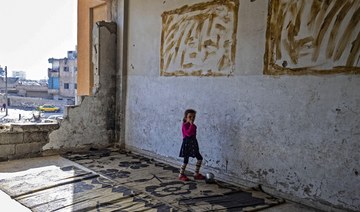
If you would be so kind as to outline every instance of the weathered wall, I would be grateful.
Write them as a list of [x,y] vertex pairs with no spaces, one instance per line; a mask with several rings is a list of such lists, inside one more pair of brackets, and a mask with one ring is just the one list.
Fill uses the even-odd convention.
[[[169,60],[169,67],[160,60],[174,55],[185,46],[181,46],[177,49],[170,43],[164,49],[163,31],[165,26],[162,17],[164,11],[173,11],[184,6],[204,2],[200,0],[131,0],[129,2],[127,71],[126,126],[125,139],[127,148],[145,152],[179,164],[181,160],[178,155],[182,137],[180,128],[183,112],[187,107],[197,109],[198,138],[207,169],[216,171],[216,176],[237,183],[250,183],[261,184],[286,194],[288,198],[304,199],[306,204],[317,203],[329,204],[334,207],[352,210],[360,210],[359,142],[360,138],[360,92],[360,77],[356,75],[335,74],[331,75],[289,75],[275,76],[263,75],[265,53],[268,10],[268,1],[240,1],[237,20],[235,38],[231,38],[230,44],[235,43],[235,57],[230,56],[226,46],[217,49],[215,54],[222,50],[227,66],[218,66],[212,61],[215,73],[225,73],[220,77],[205,77],[216,75],[201,69],[201,62],[198,57],[192,64],[175,65],[185,60]],[[161,52],[168,47],[175,48],[173,52]],[[230,24],[226,34],[231,33],[234,28]],[[123,5],[123,1],[117,0],[114,4]],[[210,40],[217,37],[210,33]],[[192,20],[184,29],[196,21]],[[203,33],[201,39],[207,38]]]
[[4,161],[9,160],[30,157],[41,156],[43,152],[42,148],[49,142],[49,136],[50,132],[59,128],[59,124],[12,124],[10,125],[2,125],[0,129],[0,161]]
[[94,95],[90,97],[85,97],[79,106],[68,107],[66,112],[67,116],[61,123],[60,129],[50,134],[50,142],[43,148],[46,150],[76,151],[76,149],[103,148],[114,144],[115,110],[115,78],[116,56],[116,47],[115,43],[116,37],[116,25],[113,23],[98,22],[98,27],[94,27],[93,44],[96,53],[93,57],[93,64],[96,82],[94,89]]

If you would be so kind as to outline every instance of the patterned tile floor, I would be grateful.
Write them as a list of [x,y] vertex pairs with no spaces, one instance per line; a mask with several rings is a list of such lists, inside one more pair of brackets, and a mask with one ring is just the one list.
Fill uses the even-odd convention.
[[[33,211],[255,211],[260,210],[268,212],[279,211],[303,211],[310,212],[317,211],[300,205],[289,203],[282,204],[283,199],[275,198],[255,189],[244,189],[222,182],[207,184],[203,181],[194,181],[184,182],[177,180],[178,168],[132,153],[107,150],[105,151],[92,151],[82,154],[69,154],[62,157],[56,156],[20,160],[0,163],[0,189],[13,199],[7,198],[5,194],[0,192],[0,201],[6,205],[16,208],[23,207],[17,203],[20,203]],[[24,206],[22,211],[28,211]]]
[[[268,195],[258,190],[253,189],[243,190],[233,185],[218,181],[214,184],[206,184],[204,180],[192,180],[188,182],[184,182],[177,180],[179,169],[169,165],[135,154],[127,152],[111,151],[95,151],[87,154],[72,154],[65,156],[70,160],[82,165],[128,188],[141,193],[145,193],[162,202],[172,207],[172,209],[186,211],[209,211],[213,210],[234,211],[251,211],[257,209],[265,208],[283,203],[283,199],[278,199]],[[191,172],[187,174],[191,177]]]

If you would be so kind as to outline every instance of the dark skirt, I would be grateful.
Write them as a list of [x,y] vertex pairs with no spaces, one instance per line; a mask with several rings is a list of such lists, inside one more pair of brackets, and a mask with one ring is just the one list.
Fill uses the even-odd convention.
[[185,157],[183,158],[189,157],[193,157],[193,158],[197,156],[198,155],[200,155],[199,151],[199,147],[198,142],[196,138],[189,137],[185,137],[183,140],[182,145],[180,151],[179,157]]

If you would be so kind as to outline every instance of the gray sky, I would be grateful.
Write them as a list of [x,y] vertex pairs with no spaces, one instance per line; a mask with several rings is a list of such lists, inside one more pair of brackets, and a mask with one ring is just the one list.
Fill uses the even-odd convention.
[[75,50],[77,41],[76,38],[77,34],[76,30],[77,26],[77,0],[0,0],[0,66],[4,67],[8,67],[8,75],[11,76],[12,71],[26,71],[27,79],[47,79],[47,68],[51,66],[48,62],[48,58],[63,58],[67,56],[67,51],[71,50]]

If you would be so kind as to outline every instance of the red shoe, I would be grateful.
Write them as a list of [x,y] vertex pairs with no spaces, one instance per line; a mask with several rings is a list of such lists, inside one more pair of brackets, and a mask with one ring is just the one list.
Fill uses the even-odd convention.
[[189,181],[190,180],[186,175],[182,174],[179,176],[179,180],[184,181]]
[[197,180],[205,180],[206,179],[205,176],[201,175],[203,174],[198,173],[194,175],[194,179]]

